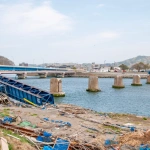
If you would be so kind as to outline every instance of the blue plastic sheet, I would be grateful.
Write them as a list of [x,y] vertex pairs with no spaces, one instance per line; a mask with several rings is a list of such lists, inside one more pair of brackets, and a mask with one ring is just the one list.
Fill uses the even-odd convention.
[[45,146],[44,145],[43,150],[52,150],[54,149],[50,146]]
[[6,123],[12,123],[13,119],[10,117],[6,117],[8,116],[4,117],[3,122]]
[[52,134],[45,131],[44,130],[43,134],[45,137],[49,137],[53,135]]
[[139,148],[139,150],[150,150],[150,145],[145,144],[147,145],[141,144]]
[[50,146],[45,146],[44,145],[43,150],[67,150],[69,146],[69,141],[61,139],[62,138],[58,138],[56,142],[56,143],[53,148]]
[[130,127],[130,131],[133,132],[135,131],[135,127]]
[[43,118],[44,121],[46,121],[59,124],[58,126],[61,127],[66,126],[71,127],[72,126],[70,122],[64,122],[61,120],[50,120],[47,118]]
[[54,150],[67,150],[69,146],[69,141],[61,139],[62,138],[58,138],[54,147]]
[[52,136],[52,134],[45,131],[43,132],[43,136],[39,136],[35,139],[38,141],[43,142],[51,142],[52,141],[50,137]]
[[51,142],[52,141],[50,137],[39,136],[35,139],[38,141],[43,142]]

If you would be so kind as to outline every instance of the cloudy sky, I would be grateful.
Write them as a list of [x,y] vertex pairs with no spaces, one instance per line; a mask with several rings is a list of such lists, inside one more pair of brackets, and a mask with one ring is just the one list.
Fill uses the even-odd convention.
[[134,57],[138,55],[143,55],[150,56],[150,0],[11,0],[0,0],[0,55],[7,57],[12,60],[17,64],[21,62],[35,63],[39,64],[43,63],[55,63],[60,62],[64,63],[67,62],[82,63],[86,62],[89,63],[94,62],[98,63],[119,61]]

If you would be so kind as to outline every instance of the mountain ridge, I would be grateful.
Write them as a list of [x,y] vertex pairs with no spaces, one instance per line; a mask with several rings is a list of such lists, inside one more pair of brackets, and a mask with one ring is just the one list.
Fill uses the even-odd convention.
[[117,67],[118,66],[122,64],[126,65],[130,67],[135,64],[141,62],[145,63],[146,65],[147,63],[150,64],[150,56],[143,56],[139,55],[139,56],[124,60],[125,61],[116,62]]
[[15,65],[14,62],[3,56],[0,56],[0,65],[11,65],[11,66]]

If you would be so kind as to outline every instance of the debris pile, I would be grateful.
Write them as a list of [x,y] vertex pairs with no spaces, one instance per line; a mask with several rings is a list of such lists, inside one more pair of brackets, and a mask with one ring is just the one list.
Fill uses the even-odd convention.
[[[36,107],[26,104],[11,102],[10,101],[11,105],[4,104],[0,105],[0,129],[10,131],[14,134],[5,134],[11,138],[21,141],[20,140],[22,136],[27,140],[34,145],[33,150],[39,149],[48,150],[109,150],[127,150],[129,146],[131,150],[142,147],[144,148],[149,146],[146,144],[150,144],[150,130],[145,129],[141,130],[137,125],[135,126],[134,122],[128,123],[123,118],[123,122],[119,122],[112,117],[105,114],[101,114],[75,106],[69,105],[62,105],[57,106],[51,105],[45,105],[41,107]],[[143,121],[142,118],[138,118],[138,123],[139,120]],[[130,116],[121,116],[119,119],[122,117],[128,117]],[[8,139],[8,145],[10,141]],[[19,136],[14,136],[17,134]]]
[[131,134],[131,132],[124,135],[119,138],[119,143],[120,143],[119,145],[121,146],[126,144],[127,145],[134,146],[132,147],[137,147],[142,144],[150,144],[150,130],[149,130],[145,132],[141,131],[133,132]]

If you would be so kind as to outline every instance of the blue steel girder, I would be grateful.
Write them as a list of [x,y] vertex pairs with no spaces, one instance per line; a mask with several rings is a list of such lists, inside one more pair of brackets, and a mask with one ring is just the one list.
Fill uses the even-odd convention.
[[49,71],[47,70],[52,71],[67,71],[67,69],[55,68],[49,68],[39,67],[35,67],[21,66],[6,66],[0,65],[0,70],[1,70],[5,71],[3,70],[8,71],[45,71],[43,70],[47,71],[45,70]]
[[0,76],[0,84],[4,85],[5,87],[5,92],[9,97],[13,98],[22,102],[26,102],[23,99],[25,98],[30,101],[38,105],[42,105],[46,103],[54,104],[54,100],[53,95],[47,92],[31,86],[17,81],[6,77],[1,75]]

